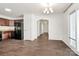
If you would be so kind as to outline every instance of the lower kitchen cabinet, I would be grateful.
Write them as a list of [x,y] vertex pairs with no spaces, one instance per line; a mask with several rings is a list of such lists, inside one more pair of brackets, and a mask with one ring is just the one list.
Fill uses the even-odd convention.
[[7,40],[11,38],[11,32],[10,31],[6,31],[2,33],[2,38],[3,40]]

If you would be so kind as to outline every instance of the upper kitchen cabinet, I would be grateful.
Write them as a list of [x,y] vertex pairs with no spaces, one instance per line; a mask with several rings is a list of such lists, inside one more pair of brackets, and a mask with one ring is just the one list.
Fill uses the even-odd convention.
[[0,18],[0,26],[9,26],[9,20],[8,19]]
[[9,20],[9,26],[14,26],[14,20]]

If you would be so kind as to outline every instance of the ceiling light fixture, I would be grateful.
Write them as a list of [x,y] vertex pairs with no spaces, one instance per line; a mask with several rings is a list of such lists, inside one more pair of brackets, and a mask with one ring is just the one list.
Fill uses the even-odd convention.
[[12,10],[8,8],[3,9],[8,12],[11,12]]
[[50,12],[53,13],[53,9],[51,8],[49,8]]
[[52,8],[51,8],[53,4],[51,3],[43,3],[42,5],[45,7],[43,13],[50,14],[48,13],[53,13],[54,12]]
[[46,7],[45,10],[42,12],[46,13],[48,11]]
[[50,14],[48,13],[53,13],[54,12],[53,9],[48,7],[49,8],[45,8],[43,12],[43,13]]

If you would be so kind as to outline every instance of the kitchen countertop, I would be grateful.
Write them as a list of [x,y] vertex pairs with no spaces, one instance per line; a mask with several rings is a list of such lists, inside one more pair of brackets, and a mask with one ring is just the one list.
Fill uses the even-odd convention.
[[14,28],[16,27],[12,26],[0,26],[0,31],[14,31]]

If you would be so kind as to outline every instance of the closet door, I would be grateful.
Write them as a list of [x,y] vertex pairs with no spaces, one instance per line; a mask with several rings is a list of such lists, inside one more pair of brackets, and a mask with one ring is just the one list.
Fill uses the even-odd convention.
[[75,11],[71,13],[70,16],[70,20],[69,24],[70,22],[69,26],[69,30],[70,34],[69,32],[70,36],[69,34],[70,41],[70,45],[75,48],[76,48],[77,42],[77,25],[76,20],[77,22],[76,17],[76,12]]

